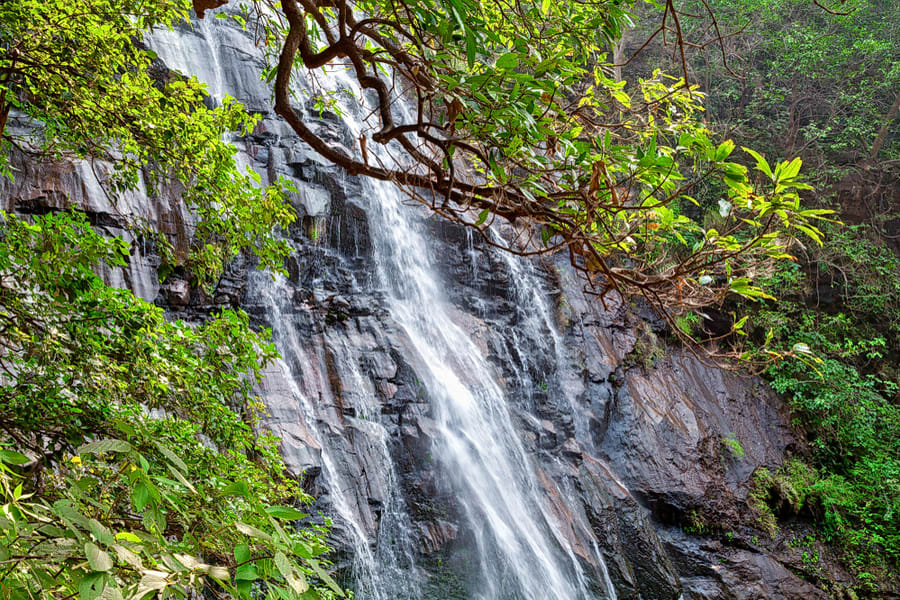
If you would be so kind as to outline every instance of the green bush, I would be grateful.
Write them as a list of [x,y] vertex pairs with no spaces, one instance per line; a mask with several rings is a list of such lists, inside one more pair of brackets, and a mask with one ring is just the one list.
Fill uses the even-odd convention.
[[206,595],[249,599],[258,581],[277,598],[303,600],[344,596],[318,558],[328,550],[318,529],[292,526],[307,516],[296,507],[311,500],[285,472],[273,437],[257,429],[260,405],[252,390],[264,364],[276,356],[267,334],[251,331],[246,313],[225,311],[197,327],[165,320],[162,310],[135,297],[131,292],[107,287],[95,273],[101,263],[113,268],[125,265],[128,249],[121,239],[100,237],[79,213],[59,213],[36,218],[31,222],[1,213],[0,276],[0,500],[0,597],[12,600],[77,597],[83,600]]
[[[785,350],[806,346],[821,362],[779,361],[766,371],[772,386],[789,401],[795,424],[805,432],[811,449],[804,468],[791,461],[775,474],[761,473],[756,481],[756,504],[768,529],[773,521],[762,507],[775,496],[789,502],[795,513],[805,508],[822,525],[823,539],[837,546],[857,573],[895,572],[900,562],[900,409],[895,361],[900,320],[900,285],[895,274],[900,273],[900,262],[891,250],[869,236],[867,226],[832,228],[823,247],[810,255],[807,269],[800,266],[781,268],[769,281],[780,288],[782,300],[758,309],[755,322],[762,331],[772,330],[773,348]],[[821,282],[833,282],[837,297],[830,307],[833,312],[811,309]]]

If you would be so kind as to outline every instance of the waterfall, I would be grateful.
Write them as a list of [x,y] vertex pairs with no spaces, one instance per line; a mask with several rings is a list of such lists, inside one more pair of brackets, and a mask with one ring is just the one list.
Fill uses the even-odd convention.
[[[244,4],[232,2],[200,21],[154,32],[144,42],[158,54],[148,73],[161,84],[179,77],[168,69],[202,81],[211,107],[231,96],[260,118],[248,136],[227,135],[240,169],[253,169],[265,185],[286,179],[298,220],[279,234],[293,249],[279,274],[253,270],[253,255],[243,255],[227,266],[212,295],[191,285],[189,267],[158,280],[161,257],[154,236],[139,236],[127,223],[154,224],[182,252],[190,242],[193,218],[176,185],[150,191],[144,181],[120,199],[106,192],[110,163],[55,156],[47,161],[10,147],[14,178],[0,179],[0,206],[26,217],[70,207],[84,210],[100,234],[121,237],[133,250],[128,266],[102,269],[103,280],[165,308],[167,317],[197,324],[224,307],[241,307],[255,329],[268,328],[281,358],[264,368],[256,390],[265,407],[259,425],[279,437],[286,472],[313,498],[299,527],[321,531],[333,549],[324,565],[359,600],[681,600],[695,598],[824,598],[828,594],[797,576],[783,546],[756,543],[754,518],[743,509],[759,468],[777,469],[801,442],[791,426],[789,407],[761,381],[714,370],[672,344],[661,322],[624,297],[595,302],[580,293],[578,276],[561,255],[530,261],[494,248],[512,237],[504,224],[483,233],[440,219],[389,184],[353,177],[311,150],[274,111],[271,86],[259,78],[267,63],[251,18],[246,29],[228,15]],[[335,149],[361,157],[361,141],[380,128],[372,115],[372,97],[343,66],[296,72],[292,100],[307,125]],[[363,161],[403,169],[404,152],[372,142]],[[699,517],[723,525],[699,536],[681,528]],[[719,441],[734,437],[746,441],[744,457],[736,461]]]
[[[471,600],[584,600],[616,597],[600,551],[594,542],[592,559],[600,572],[588,573],[550,507],[547,494],[566,495],[539,468],[522,443],[522,433],[510,406],[510,387],[529,388],[545,383],[532,380],[526,371],[516,374],[516,386],[503,382],[497,367],[460,321],[459,309],[448,300],[432,256],[434,248],[426,233],[422,211],[405,203],[402,193],[389,183],[362,179],[360,205],[364,207],[369,224],[375,270],[369,274],[390,320],[403,338],[427,398],[436,430],[432,451],[445,484],[464,514],[464,526],[474,543],[475,560],[468,587]],[[276,367],[288,381],[288,391],[303,427],[320,451],[320,489],[326,490],[328,511],[353,555],[352,586],[358,600],[421,599],[422,574],[415,564],[410,516],[398,484],[386,427],[378,418],[378,402],[371,382],[360,371],[356,351],[321,333],[302,339],[289,305],[294,291],[285,277],[251,276],[247,296],[261,307],[283,359]],[[211,96],[220,100],[225,93],[263,104],[257,84],[235,91],[227,87],[248,78],[232,72],[218,54],[220,47],[252,49],[252,42],[231,25],[209,18],[192,31],[160,32],[150,42],[166,65],[206,82]],[[562,343],[532,267],[517,258],[506,257],[507,264],[523,300],[524,326],[513,334],[518,353],[536,341],[528,337],[548,338],[555,361],[563,360]],[[338,68],[318,80],[338,102],[349,139],[355,139],[367,129],[364,90],[345,72]],[[380,473],[366,475],[377,481],[382,505],[376,513],[356,489],[357,477],[341,458],[341,452],[363,451]],[[342,387],[354,393],[356,415],[333,408],[342,398],[326,400],[331,378],[322,364],[326,349],[339,352]],[[338,423],[359,432],[349,443],[340,434]],[[392,161],[382,148],[371,148],[378,159]],[[299,83],[298,96],[309,92],[310,84]],[[254,58],[245,69],[258,68]],[[477,277],[484,267],[472,265]],[[469,237],[468,253],[475,257]]]
[[[346,537],[351,543],[354,557],[352,578],[357,598],[365,600],[397,600],[418,598],[418,585],[413,575],[411,552],[408,547],[408,523],[401,500],[393,489],[394,494],[382,516],[378,534],[381,540],[372,547],[367,531],[367,526],[358,519],[360,508],[352,506],[355,501],[350,491],[354,486],[336,464],[334,435],[319,426],[318,416],[322,408],[316,406],[310,390],[323,388],[323,382],[315,380],[322,376],[309,367],[319,360],[310,354],[294,328],[286,326],[292,320],[283,312],[284,298],[290,297],[290,287],[285,278],[278,276],[274,281],[265,277],[256,278],[255,291],[267,312],[267,320],[274,324],[273,337],[282,357],[279,361],[278,368],[288,373],[287,380],[292,398],[298,403],[305,426],[322,448],[322,477],[329,494],[330,504],[342,526],[349,530]],[[367,434],[366,439],[375,440],[379,462],[392,489],[396,479],[388,450],[385,429],[377,423],[357,421],[357,426],[366,426]],[[351,382],[364,387],[362,377],[356,372],[357,377]],[[384,552],[376,548],[392,547],[392,552]],[[390,544],[390,539],[401,540],[400,544]]]
[[558,598],[568,600],[589,597],[580,567],[570,554],[555,550],[565,542],[554,533],[552,521],[543,505],[533,467],[523,449],[506,405],[504,392],[496,381],[496,374],[478,348],[451,316],[428,258],[430,249],[407,209],[402,206],[398,192],[387,185],[374,184],[370,214],[384,235],[377,240],[379,275],[389,294],[392,317],[404,328],[426,368],[427,386],[440,432],[435,451],[446,472],[453,478],[459,501],[463,504],[476,536],[484,587],[477,597],[484,600]]
[[[402,327],[418,357],[439,432],[434,453],[452,482],[459,502],[463,505],[476,539],[483,587],[475,597],[479,600],[523,599],[532,600],[550,599],[571,600],[592,598],[584,572],[565,539],[557,531],[543,499],[533,466],[521,443],[496,372],[478,346],[453,318],[453,311],[441,291],[441,284],[430,257],[432,251],[422,230],[419,213],[403,203],[403,194],[392,184],[365,179],[362,184],[373,231],[378,280],[387,297],[391,318]],[[334,90],[349,90],[349,96],[339,96],[345,104],[342,116],[354,139],[365,129],[359,110],[349,99],[365,97],[354,80],[339,72],[329,80]],[[550,321],[549,310],[542,299],[532,307],[546,326]],[[523,267],[514,271],[532,291],[538,287],[525,278],[531,274]],[[549,323],[554,347],[559,353],[560,339]],[[611,585],[607,585],[609,597],[615,598]],[[379,157],[386,162],[393,159],[386,155]]]

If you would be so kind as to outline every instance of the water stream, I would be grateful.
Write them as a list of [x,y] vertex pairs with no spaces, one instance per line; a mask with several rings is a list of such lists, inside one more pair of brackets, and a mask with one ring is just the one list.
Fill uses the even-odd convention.
[[[403,195],[391,184],[364,180],[359,204],[365,208],[371,234],[375,271],[372,275],[391,320],[406,339],[429,403],[437,433],[432,451],[449,488],[465,516],[465,526],[474,541],[475,573],[470,574],[471,600],[584,600],[616,597],[599,549],[593,548],[601,573],[587,573],[548,505],[546,486],[554,483],[538,477],[536,465],[521,443],[522,436],[509,405],[509,389],[538,386],[525,371],[517,375],[519,381],[502,383],[498,369],[459,321],[458,309],[449,302],[432,256],[434,247],[425,232],[422,211],[405,203]],[[277,367],[288,375],[290,391],[306,428],[321,448],[321,478],[331,512],[353,555],[353,585],[358,600],[419,599],[421,575],[414,564],[410,519],[398,485],[386,429],[377,419],[353,418],[353,423],[375,447],[367,450],[376,458],[387,500],[379,513],[377,531],[358,516],[369,510],[353,492],[354,482],[336,453],[344,451],[337,434],[324,424],[322,399],[314,392],[328,387],[327,377],[317,367],[321,342],[299,338],[286,308],[293,291],[286,278],[253,277],[247,294],[263,307],[283,360]],[[240,98],[242,90],[227,90],[228,82],[246,79],[226,71],[216,49],[234,43],[234,29],[209,18],[192,31],[161,32],[152,44],[167,65],[206,82],[213,97],[220,99],[227,92]],[[525,317],[514,335],[519,352],[526,352],[531,338],[549,339],[555,362],[565,359],[550,309],[531,266],[511,257],[505,259],[518,290]],[[364,94],[346,73],[338,70],[320,78],[320,83],[335,92],[351,140],[367,129]],[[351,361],[341,362],[343,386],[354,389],[364,411],[377,415],[377,402],[371,384]],[[599,576],[606,591],[599,596],[589,580]],[[376,158],[393,160],[386,154]]]

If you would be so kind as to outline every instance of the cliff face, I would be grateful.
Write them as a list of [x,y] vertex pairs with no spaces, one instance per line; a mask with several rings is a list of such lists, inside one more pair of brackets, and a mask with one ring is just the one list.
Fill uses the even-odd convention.
[[[286,235],[294,247],[285,279],[258,272],[243,258],[232,265],[212,295],[203,294],[175,275],[159,285],[154,250],[124,230],[125,216],[142,217],[184,249],[190,240],[190,218],[172,197],[148,198],[139,192],[114,205],[103,193],[94,170],[82,163],[31,163],[19,156],[17,181],[0,183],[3,209],[32,213],[76,205],[88,212],[95,226],[135,242],[130,268],[107,274],[109,281],[168,308],[173,318],[199,319],[217,305],[239,306],[272,332],[283,359],[269,368],[260,392],[270,414],[265,424],[281,437],[285,462],[318,499],[316,508],[334,520],[333,534],[344,578],[362,600],[396,598],[537,599],[818,598],[826,595],[797,577],[791,553],[766,551],[755,540],[745,502],[752,474],[759,466],[776,467],[794,443],[783,403],[759,382],[709,368],[659,341],[652,326],[620,302],[604,307],[586,297],[564,260],[530,262],[500,254],[468,231],[442,223],[404,202],[394,189],[347,177],[306,149],[270,111],[269,92],[257,77],[262,59],[249,33],[209,17],[195,28],[163,33],[151,42],[163,61],[156,67],[188,71],[208,83],[213,102],[227,92],[265,117],[254,134],[237,142],[243,160],[268,180],[286,175],[300,190],[293,201],[301,217]],[[352,149],[361,114],[345,96],[345,118],[309,110],[307,116],[332,142]],[[687,535],[681,528],[695,522],[695,534],[733,528],[725,544],[712,535]],[[738,439],[744,453],[739,459],[721,440]]]

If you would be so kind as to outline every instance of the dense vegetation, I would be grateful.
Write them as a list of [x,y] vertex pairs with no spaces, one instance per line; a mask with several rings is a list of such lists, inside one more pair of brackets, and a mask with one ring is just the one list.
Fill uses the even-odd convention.
[[[293,219],[280,183],[260,190],[256,173],[239,171],[234,160],[234,148],[223,139],[226,132],[248,134],[257,120],[229,98],[214,110],[203,106],[204,88],[194,79],[153,80],[149,70],[155,54],[134,44],[149,28],[173,25],[189,17],[189,2],[152,2],[84,0],[77,2],[53,2],[18,0],[0,5],[0,62],[3,74],[0,84],[0,127],[4,151],[0,156],[0,173],[12,177],[7,152],[12,146],[34,158],[68,156],[108,161],[109,168],[97,167],[113,200],[123,192],[143,185],[151,198],[174,184],[183,187],[182,199],[199,217],[196,240],[189,259],[197,276],[210,279],[240,250],[252,251],[265,267],[280,265],[287,246],[273,234],[273,228],[287,225]],[[166,252],[166,239],[158,238]]]
[[[264,332],[253,332],[245,314],[226,310],[197,326],[168,322],[160,309],[124,290],[109,288],[95,273],[124,266],[132,249],[122,239],[99,236],[81,213],[73,211],[31,217],[0,214],[0,597],[12,599],[185,597],[203,588],[210,597],[249,597],[262,580],[270,594],[283,599],[343,597],[318,557],[327,551],[321,530],[295,528],[294,522],[306,516],[297,507],[310,500],[283,470],[275,440],[256,428],[260,406],[252,391],[262,367],[276,355]],[[170,25],[188,17],[189,3],[86,0],[75,2],[14,1],[0,3],[0,129],[4,133],[0,168],[7,177],[15,176],[8,158],[14,150],[32,159],[91,159],[114,203],[122,192],[143,186],[150,198],[175,185],[198,220],[190,256],[174,256],[164,237],[154,236],[165,259],[185,265],[200,286],[214,282],[226,262],[240,250],[254,253],[263,267],[279,267],[286,249],[273,229],[292,220],[280,184],[261,190],[253,173],[240,173],[225,135],[249,133],[256,119],[230,100],[214,110],[204,106],[204,89],[195,79],[154,80],[149,71],[154,54],[134,44],[149,27]],[[143,222],[128,223],[137,234],[154,235]]]
[[[757,304],[748,329],[751,346],[768,340],[772,349],[808,348],[817,360],[776,362],[766,369],[766,378],[790,401],[795,422],[811,442],[807,451],[790,460],[777,472],[759,472],[752,498],[762,524],[773,535],[797,515],[816,524],[819,539],[826,541],[856,575],[856,592],[877,595],[896,588],[900,559],[900,376],[896,363],[900,352],[900,260],[897,255],[898,173],[900,154],[900,95],[900,4],[873,0],[858,0],[823,4],[770,0],[711,0],[708,4],[717,20],[691,23],[689,37],[700,46],[713,41],[715,26],[726,39],[688,57],[695,78],[711,91],[708,117],[742,143],[751,144],[769,157],[801,155],[817,190],[806,194],[807,201],[835,210],[844,223],[827,226],[823,245],[796,248],[797,263],[783,263],[764,278],[778,300]],[[820,564],[812,564],[808,575],[828,579]],[[717,199],[710,195],[706,201],[714,219]],[[706,3],[694,2],[690,8],[704,14]]]
[[[251,332],[245,314],[225,311],[198,327],[165,321],[161,309],[136,298],[131,292],[107,287],[94,272],[101,261],[110,267],[123,266],[129,250],[120,239],[101,237],[79,213],[58,213],[27,221],[6,214],[0,251],[3,391],[0,425],[4,435],[0,461],[0,596],[13,600],[44,597],[139,598],[151,593],[184,595],[202,585],[217,597],[229,593],[248,598],[253,581],[265,578],[271,591],[284,597],[327,598],[342,594],[316,558],[327,550],[315,530],[296,530],[290,523],[306,516],[294,506],[309,499],[284,472],[274,439],[253,432],[260,406],[251,391],[261,366],[275,355],[265,335]],[[311,592],[309,581],[327,586]]]

